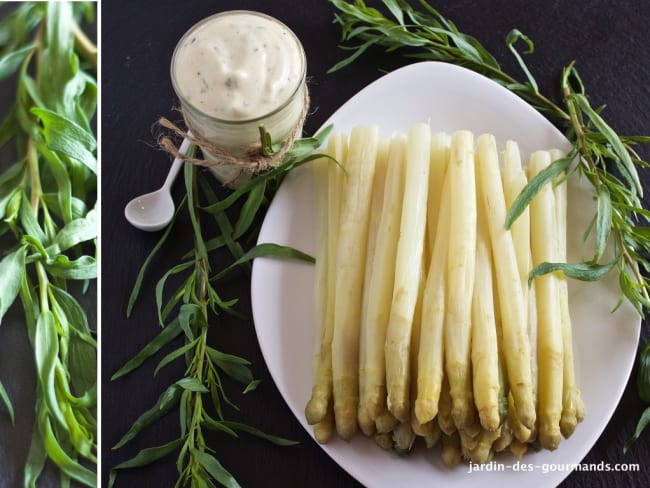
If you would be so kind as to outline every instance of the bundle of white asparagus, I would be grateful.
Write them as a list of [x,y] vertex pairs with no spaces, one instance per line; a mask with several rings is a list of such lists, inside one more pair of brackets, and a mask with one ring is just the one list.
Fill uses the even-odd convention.
[[488,462],[495,453],[508,449],[520,458],[531,445],[556,450],[562,437],[569,437],[585,414],[575,376],[566,277],[560,272],[537,277],[529,287],[528,274],[541,261],[566,261],[566,185],[561,179],[543,188],[509,231],[504,226],[507,210],[529,179],[562,155],[556,150],[532,153],[526,175],[516,142],[508,141],[500,159],[494,136],[482,134],[475,142],[473,133],[433,134],[427,124],[417,124],[405,135],[382,139],[374,126],[357,126],[349,135],[331,135],[326,152],[340,164],[324,158],[314,163],[316,250],[316,341],[314,386],[305,412],[319,442],[327,443],[335,431],[347,440],[359,429],[383,448],[408,453],[419,435],[429,448],[441,440],[443,461],[450,466],[465,458],[477,463]]

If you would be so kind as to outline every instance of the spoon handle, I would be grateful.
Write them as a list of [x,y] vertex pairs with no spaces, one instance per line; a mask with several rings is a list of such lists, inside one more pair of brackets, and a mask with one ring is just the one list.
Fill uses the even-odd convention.
[[[165,191],[169,191],[175,179],[183,165],[184,161],[179,158],[175,158],[169,171],[164,183],[162,187]],[[190,147],[191,143],[186,137],[179,148],[179,152],[185,154]]]

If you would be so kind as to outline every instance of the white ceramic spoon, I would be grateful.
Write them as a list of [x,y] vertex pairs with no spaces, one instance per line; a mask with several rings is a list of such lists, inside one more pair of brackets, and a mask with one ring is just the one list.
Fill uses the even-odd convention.
[[[170,192],[173,183],[180,170],[184,163],[181,159],[175,158],[171,166],[168,174],[162,186],[159,190],[149,193],[141,195],[131,200],[125,207],[125,217],[130,224],[139,229],[150,232],[159,230],[163,228],[172,220],[175,210],[175,205]],[[186,153],[191,143],[188,139],[184,139],[179,150],[182,153]]]

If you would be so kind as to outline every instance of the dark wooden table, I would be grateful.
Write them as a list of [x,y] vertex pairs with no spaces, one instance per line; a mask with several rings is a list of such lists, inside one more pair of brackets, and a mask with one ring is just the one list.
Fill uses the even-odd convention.
[[[257,9],[280,19],[296,32],[306,49],[312,109],[304,130],[311,135],[342,103],[383,73],[409,61],[372,50],[346,70],[329,75],[325,71],[345,55],[337,47],[341,30],[332,23],[334,9],[327,1],[209,1],[191,0],[185,2],[108,0],[103,2],[102,99],[102,417],[104,482],[109,468],[143,448],[164,443],[178,436],[178,414],[172,413],[119,451],[110,450],[139,414],[152,405],[165,387],[182,375],[182,365],[169,366],[154,377],[155,360],[128,376],[111,383],[110,376],[158,332],[153,288],[156,281],[191,244],[189,224],[181,223],[180,230],[154,263],[144,282],[143,295],[130,320],[125,317],[126,302],[140,265],[160,235],[143,233],[129,226],[123,216],[123,207],[133,196],[158,187],[164,179],[170,159],[155,147],[155,132],[151,126],[159,115],[174,116],[173,108],[178,105],[169,77],[169,63],[176,41],[196,21],[224,9]],[[618,132],[650,134],[650,94],[647,81],[650,77],[649,34],[645,21],[650,17],[650,3],[643,1],[548,2],[543,0],[433,2],[462,31],[479,38],[511,74],[520,75],[504,44],[505,35],[515,26],[536,41],[536,53],[527,59],[543,93],[558,97],[560,69],[575,59],[594,106],[607,103],[606,117]],[[208,441],[223,465],[232,472],[243,486],[358,487],[358,483],[321,451],[295,419],[275,387],[261,355],[252,320],[241,321],[222,316],[214,321],[210,339],[223,350],[251,359],[255,376],[263,380],[257,391],[244,396],[230,390],[241,411],[228,411],[230,418],[255,425],[269,432],[301,441],[299,446],[282,449],[244,435],[238,440],[211,434]],[[562,486],[573,487],[650,486],[650,432],[645,435],[626,456],[621,451],[644,407],[637,397],[633,381],[629,381],[625,393],[607,427],[583,462],[641,463],[640,473],[570,473]],[[117,487],[171,487],[176,478],[175,458],[169,457],[154,466],[119,475]],[[240,297],[239,309],[250,316],[249,278],[241,274],[229,282],[231,296]],[[642,175],[644,187],[650,190],[650,172]],[[177,183],[174,194],[178,200],[184,190]],[[642,341],[649,339],[645,323]]]

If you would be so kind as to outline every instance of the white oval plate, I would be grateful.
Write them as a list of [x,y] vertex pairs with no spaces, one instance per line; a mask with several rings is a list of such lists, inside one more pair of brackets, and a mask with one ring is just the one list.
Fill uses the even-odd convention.
[[[469,472],[466,463],[450,470],[443,465],[438,447],[432,450],[418,449],[409,457],[401,458],[378,448],[372,441],[359,434],[349,443],[336,438],[322,448],[343,468],[365,485],[373,488],[403,486],[413,488],[439,486],[498,486],[502,488],[528,486],[556,486],[587,453],[602,432],[617,405],[633,365],[640,329],[640,319],[626,302],[615,314],[610,313],[620,296],[615,277],[595,283],[570,282],[570,300],[574,329],[574,344],[577,376],[588,414],[571,438],[563,441],[557,451],[527,454],[520,463],[507,455],[488,466],[499,471]],[[465,69],[444,63],[425,62],[411,65],[388,74],[365,88],[340,108],[324,125],[333,123],[336,131],[349,133],[354,126],[366,123],[377,124],[385,137],[396,131],[405,133],[414,122],[429,122],[433,131],[453,132],[458,129],[469,129],[477,135],[486,132],[494,134],[501,150],[507,139],[518,141],[524,161],[535,150],[557,147],[567,150],[570,144],[548,121],[515,95],[488,79]],[[256,259],[252,276],[252,307],[257,335],[265,360],[279,390],[296,417],[311,435],[303,412],[310,395],[312,383],[313,317],[313,265],[278,259]],[[311,179],[310,169],[305,167],[288,176],[273,201],[260,232],[259,241],[288,245],[313,254]],[[589,223],[594,207],[589,188],[583,187],[573,177],[569,190],[569,260],[580,258],[580,235]]]

